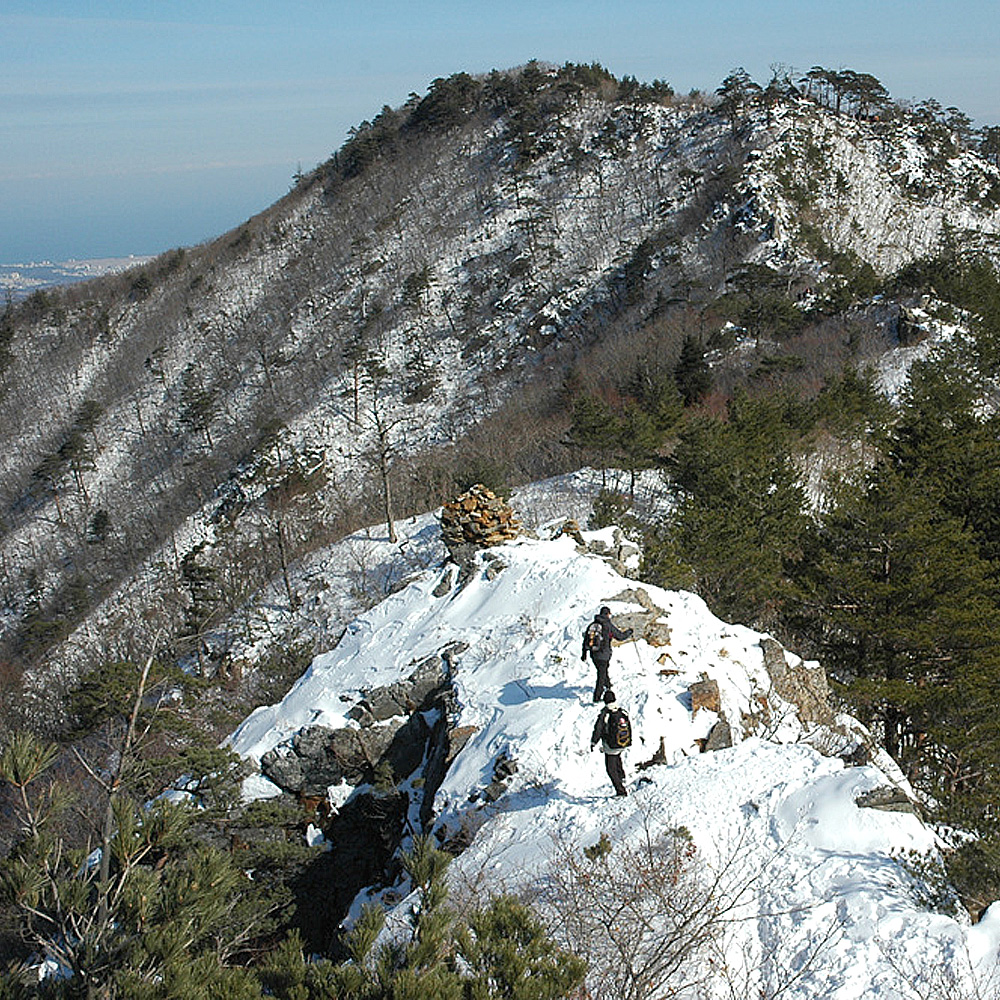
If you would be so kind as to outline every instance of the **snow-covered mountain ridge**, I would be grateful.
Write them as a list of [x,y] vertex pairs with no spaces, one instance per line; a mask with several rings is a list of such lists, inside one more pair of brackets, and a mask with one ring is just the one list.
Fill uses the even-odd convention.
[[[382,456],[401,508],[423,511],[440,501],[425,465],[453,446],[486,460],[506,461],[523,437],[529,439],[566,378],[603,350],[602,365],[652,349],[671,360],[688,328],[713,333],[700,312],[748,262],[782,267],[790,286],[821,294],[833,252],[854,254],[881,274],[936,248],[943,234],[991,251],[1000,216],[991,198],[997,168],[967,147],[936,157],[914,123],[861,121],[793,95],[730,120],[708,101],[662,96],[653,101],[597,88],[561,88],[557,73],[533,81],[532,100],[544,108],[525,137],[520,110],[508,103],[464,115],[448,128],[399,128],[386,143],[372,122],[357,132],[375,144],[365,167],[350,173],[335,159],[304,177],[284,199],[210,245],[171,252],[136,271],[28,301],[14,315],[0,402],[0,568],[3,578],[0,638],[27,666],[26,688],[37,697],[33,718],[57,727],[63,721],[49,692],[54,676],[66,686],[103,659],[134,656],[161,634],[180,634],[197,571],[226,579],[231,610],[334,534],[373,521]],[[489,421],[506,405],[518,407],[523,428],[490,430]],[[200,653],[212,664],[225,654],[225,644]],[[892,305],[885,305],[886,340],[892,339]],[[563,452],[544,475],[570,467]],[[672,307],[692,314],[670,321]]]
[[[464,846],[449,871],[455,894],[513,892],[533,900],[569,944],[592,947],[592,976],[601,968],[598,944],[577,938],[553,891],[607,839],[612,866],[617,852],[640,852],[685,830],[691,844],[675,883],[711,887],[685,900],[717,909],[718,919],[662,990],[687,983],[690,996],[895,997],[933,995],[950,983],[948,996],[990,996],[997,986],[1000,922],[994,906],[975,927],[952,907],[929,907],[932,891],[903,859],[907,851],[932,859],[940,844],[914,811],[885,811],[864,806],[866,792],[891,791],[904,800],[913,794],[887,754],[869,746],[868,762],[852,766],[844,760],[869,737],[849,716],[807,723],[796,706],[779,695],[764,650],[777,644],[757,632],[716,619],[697,596],[638,584],[564,534],[549,540],[561,520],[526,538],[480,553],[469,578],[460,583],[455,565],[425,569],[410,584],[352,622],[337,647],[319,656],[280,704],[256,710],[230,739],[236,751],[256,761],[308,726],[356,727],[349,710],[371,688],[396,682],[443,649],[465,649],[451,664],[455,711],[448,724],[466,739],[436,792],[430,827],[442,842]],[[632,717],[636,740],[626,759],[628,798],[614,797],[599,754],[588,747],[598,707],[592,703],[593,667],[580,661],[581,631],[601,604],[609,604],[616,621],[633,625],[637,638],[616,646],[610,673],[619,701]],[[417,833],[425,786],[423,765],[400,784],[410,800],[409,829]],[[381,898],[404,926],[409,899],[395,905],[404,884],[372,889],[357,900]],[[718,711],[693,706],[690,686],[708,679],[719,686]],[[656,947],[670,914],[655,912],[639,951]],[[702,753],[704,740],[723,718],[733,745]],[[501,795],[484,796],[499,760],[510,761]],[[363,790],[341,785],[327,793],[334,811]],[[613,551],[622,544],[614,528],[584,536]],[[248,780],[245,793],[258,798],[278,791],[259,776]],[[788,651],[780,659],[789,671],[815,668]]]

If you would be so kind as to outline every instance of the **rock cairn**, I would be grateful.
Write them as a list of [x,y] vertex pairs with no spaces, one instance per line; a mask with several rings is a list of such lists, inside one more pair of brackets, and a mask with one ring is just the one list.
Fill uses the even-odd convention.
[[498,545],[514,538],[520,533],[521,524],[508,504],[483,485],[477,484],[453,501],[443,506],[441,517],[443,539],[451,554],[468,551],[469,547],[484,548]]

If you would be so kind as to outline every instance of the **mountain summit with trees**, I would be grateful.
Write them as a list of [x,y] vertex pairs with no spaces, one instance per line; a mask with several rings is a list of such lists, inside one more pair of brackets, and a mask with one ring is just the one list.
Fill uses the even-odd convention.
[[[216,756],[218,745],[258,706],[275,703],[361,612],[428,567],[402,524],[480,484],[495,493],[590,466],[598,484],[583,527],[618,526],[642,550],[641,583],[698,594],[720,618],[764,631],[825,667],[837,698],[889,751],[930,819],[956,834],[943,857],[952,889],[975,916],[999,895],[997,664],[997,375],[1000,370],[1000,126],[977,128],[959,109],[894,100],[873,76],[850,70],[776,68],[764,83],[735,68],[714,90],[679,95],[665,82],[617,78],[598,65],[529,63],[511,71],[443,77],[399,108],[384,107],[274,205],[211,243],[172,251],[128,272],[8,302],[0,323],[0,746],[7,748],[5,801],[20,819],[0,831],[4,851],[22,844],[24,865],[48,864],[51,878],[16,891],[62,898],[74,882],[48,853],[44,773],[66,775],[88,789],[87,820],[55,841],[81,851],[119,839],[119,868],[98,873],[89,891],[123,900],[130,872],[183,857],[176,890],[208,863],[224,882],[229,862],[204,854],[205,841],[147,825],[137,808],[185,771],[225,815],[239,767]],[[290,848],[256,903],[281,927],[300,860]],[[204,917],[216,961],[242,967],[260,957]],[[398,559],[377,559],[360,529],[396,540]],[[53,939],[85,933],[70,908],[55,920]],[[87,922],[102,943],[111,925],[95,908]],[[141,928],[150,895],[138,895],[132,917]],[[161,898],[161,913],[179,913],[180,897]],[[152,963],[166,976],[169,941]]]

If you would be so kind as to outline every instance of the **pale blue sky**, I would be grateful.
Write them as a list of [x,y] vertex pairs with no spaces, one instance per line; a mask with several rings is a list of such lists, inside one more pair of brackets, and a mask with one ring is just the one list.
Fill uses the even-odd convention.
[[209,239],[241,223],[285,193],[298,166],[310,170],[341,145],[352,126],[454,72],[480,73],[519,65],[532,58],[556,63],[598,61],[618,76],[666,79],[677,91],[714,90],[732,68],[743,65],[755,80],[766,82],[774,63],[804,71],[814,65],[872,73],[898,99],[931,97],[962,109],[980,124],[1000,124],[1000,7],[995,0],[617,0],[352,0],[1,0],[0,5],[0,262],[152,254]]

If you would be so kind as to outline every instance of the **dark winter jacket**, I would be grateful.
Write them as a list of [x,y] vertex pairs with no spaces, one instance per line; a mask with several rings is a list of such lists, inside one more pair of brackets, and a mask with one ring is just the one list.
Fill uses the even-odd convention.
[[618,702],[610,702],[601,710],[594,727],[591,740],[592,750],[600,741],[602,753],[616,755],[622,753],[624,748],[611,746],[607,741],[608,731],[608,719],[610,714],[618,709]]
[[[611,659],[612,651],[611,643],[613,639],[620,641],[632,637],[633,629],[623,630],[619,629],[611,620],[609,616],[598,614],[593,619],[602,626],[601,635],[601,642],[599,647],[590,651],[592,659],[606,662]],[[586,635],[583,636],[583,646],[581,659],[586,659],[587,652]]]

